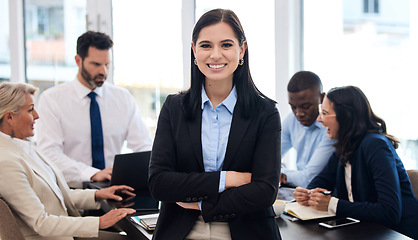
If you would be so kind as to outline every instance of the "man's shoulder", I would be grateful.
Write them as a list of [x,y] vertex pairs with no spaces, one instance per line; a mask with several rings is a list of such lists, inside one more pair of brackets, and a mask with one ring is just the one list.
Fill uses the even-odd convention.
[[283,130],[285,128],[289,130],[290,132],[294,132],[292,130],[296,128],[301,130],[302,126],[298,121],[292,112],[285,117],[283,121],[282,126]]
[[70,91],[71,85],[74,83],[72,82],[65,82],[51,87],[46,89],[40,96],[41,98],[50,97],[54,98],[55,97],[60,97],[64,96],[61,94],[65,93],[69,93],[67,92]]
[[108,83],[104,82],[106,83],[102,86],[103,88],[105,96],[106,95],[112,95],[116,97],[127,98],[131,98],[132,96],[129,90],[126,88],[112,84],[113,83]]

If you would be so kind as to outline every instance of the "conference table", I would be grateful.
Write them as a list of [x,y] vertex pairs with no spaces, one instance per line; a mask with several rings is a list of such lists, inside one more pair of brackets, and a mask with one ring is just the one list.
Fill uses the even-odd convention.
[[[305,221],[299,220],[284,214],[282,214],[278,217],[276,217],[276,221],[283,240],[305,239],[314,240],[332,239],[333,240],[351,240],[356,239],[379,240],[395,240],[412,239],[406,236],[378,223],[366,221],[361,221],[358,223],[332,229],[325,228],[318,224],[325,219],[317,219]],[[152,239],[152,231],[145,230],[143,227],[130,220],[130,215],[117,222],[117,227],[126,232],[129,239],[142,240],[148,240]],[[102,203],[101,208],[105,213],[115,208],[115,204],[110,201],[105,200]],[[85,188],[98,188],[91,182],[85,182]],[[282,194],[290,196],[291,190],[283,188],[282,190]],[[337,218],[328,218],[327,220]],[[145,211],[142,214],[147,214]],[[282,196],[281,197],[286,198],[286,196]]]
[[[395,240],[412,239],[391,229],[377,223],[366,221],[333,229],[328,229],[321,226],[318,223],[324,220],[319,219],[306,221],[299,220],[295,221],[289,216],[282,214],[276,220],[283,240],[303,239],[316,240],[330,239],[335,240],[357,239],[378,240]],[[146,240],[152,239],[152,231],[148,231],[131,221],[129,215],[117,223],[117,226],[127,233],[129,239]],[[105,201],[102,205],[102,209],[106,212],[113,208],[111,203]]]

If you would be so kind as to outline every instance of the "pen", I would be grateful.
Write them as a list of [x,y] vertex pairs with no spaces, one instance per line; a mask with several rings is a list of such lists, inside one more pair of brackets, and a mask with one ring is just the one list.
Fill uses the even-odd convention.
[[321,191],[322,194],[327,195],[331,195],[331,191]]

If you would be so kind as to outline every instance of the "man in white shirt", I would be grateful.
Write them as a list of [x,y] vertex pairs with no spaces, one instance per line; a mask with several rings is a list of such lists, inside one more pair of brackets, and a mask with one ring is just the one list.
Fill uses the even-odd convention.
[[326,130],[317,120],[318,114],[318,105],[321,104],[325,94],[322,90],[322,84],[320,79],[315,73],[308,71],[301,71],[294,74],[290,80],[287,87],[289,101],[293,114],[289,114],[284,120],[282,124],[281,153],[282,158],[292,147],[297,151],[296,165],[297,169],[292,169],[282,166],[281,173],[281,183],[293,187],[300,186],[305,188],[315,176],[319,174],[326,164],[334,151],[334,140],[329,139],[327,135]]
[[[79,69],[76,80],[59,85],[47,90],[41,94],[38,106],[40,118],[37,124],[37,140],[39,149],[61,169],[70,187],[77,188],[82,187],[82,181],[101,181],[110,180],[114,156],[120,153],[125,140],[128,148],[134,151],[142,151],[151,150],[152,142],[150,134],[141,118],[134,99],[126,89],[105,82],[111,62],[110,52],[113,42],[106,34],[89,31],[80,36],[77,41],[77,53],[75,60]],[[92,138],[90,120],[90,91],[95,93],[100,112],[103,136],[102,145],[102,157],[104,151],[104,169],[92,167]]]

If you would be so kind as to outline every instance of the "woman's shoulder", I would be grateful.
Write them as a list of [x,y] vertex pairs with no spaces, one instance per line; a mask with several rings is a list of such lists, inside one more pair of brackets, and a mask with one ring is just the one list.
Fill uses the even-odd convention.
[[366,144],[375,143],[381,143],[385,142],[389,143],[389,141],[387,137],[381,134],[375,133],[369,133],[367,134],[366,134],[362,141],[362,143]]
[[277,105],[275,101],[271,100],[270,98],[262,97],[260,102],[261,104],[259,111],[263,112],[270,115],[271,114],[278,113]]
[[373,151],[379,148],[384,148],[389,149],[393,148],[393,146],[390,141],[387,137],[381,134],[377,133],[368,133],[363,139],[359,147],[362,151]]
[[182,92],[178,92],[180,93],[174,93],[167,95],[166,99],[165,100],[165,104],[167,104],[171,106],[171,105],[176,104],[181,104],[183,98],[185,94]]
[[0,164],[2,167],[0,168],[0,172],[4,174],[6,172],[10,172],[12,168],[13,169],[21,169],[19,170],[26,168],[27,165],[25,161],[21,151],[15,151],[1,147],[0,150]]

